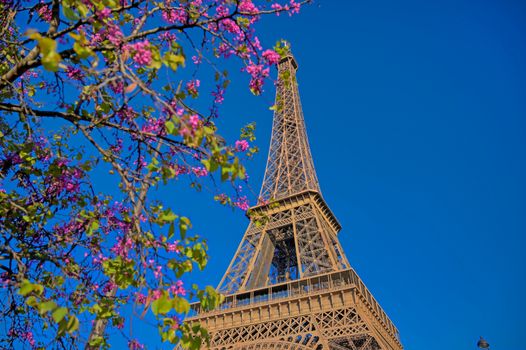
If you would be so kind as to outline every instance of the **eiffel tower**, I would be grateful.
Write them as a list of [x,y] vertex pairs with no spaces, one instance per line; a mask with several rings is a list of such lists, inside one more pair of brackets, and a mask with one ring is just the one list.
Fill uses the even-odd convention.
[[198,303],[191,306],[193,312],[187,320],[191,322],[200,322],[210,333],[210,348],[216,350],[236,349],[251,350],[267,349],[402,350],[398,331],[348,262],[336,235],[342,227],[322,197],[310,152],[296,80],[297,63],[292,55],[288,54],[278,63],[278,77],[271,143],[259,203],[249,211],[250,224],[233,258],[217,289],[227,296],[221,306],[214,311],[203,311]]

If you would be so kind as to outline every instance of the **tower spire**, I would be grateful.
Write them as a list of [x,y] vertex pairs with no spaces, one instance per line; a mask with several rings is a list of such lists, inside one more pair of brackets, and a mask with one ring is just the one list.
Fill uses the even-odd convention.
[[319,186],[310,150],[297,84],[296,73],[298,66],[292,54],[289,53],[278,62],[278,78],[275,102],[275,108],[269,153],[263,182],[260,194],[260,200],[277,200],[308,190],[320,192]]
[[321,196],[309,148],[296,81],[297,63],[289,53],[278,64],[278,79],[271,145],[260,197],[266,200],[251,208],[250,223],[232,260],[217,289],[225,295],[225,300],[219,309],[210,311],[198,303],[192,305],[192,315],[186,320],[192,324],[199,321],[210,333],[209,349],[263,350],[268,349],[295,350],[403,350],[396,328],[350,265],[338,240],[340,225]]

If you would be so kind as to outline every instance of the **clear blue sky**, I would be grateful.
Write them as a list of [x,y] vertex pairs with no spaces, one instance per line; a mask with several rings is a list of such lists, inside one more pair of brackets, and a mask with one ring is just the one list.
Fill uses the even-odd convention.
[[[526,25],[526,2],[518,0],[354,1],[319,0],[295,17],[264,20],[259,27],[266,47],[281,37],[289,39],[300,67],[298,73],[302,101],[313,155],[324,197],[343,226],[340,238],[348,259],[399,329],[406,350],[454,350],[475,349],[479,334],[485,336],[495,350],[523,350],[526,325]],[[195,276],[193,282],[216,285],[229,264],[248,222],[240,211],[233,211],[206,200],[207,194],[187,196],[179,192],[168,199],[178,211],[191,217],[196,231],[208,239],[212,258],[206,272]],[[248,166],[252,186],[257,193],[262,180],[269,140],[272,115],[268,108],[273,102],[274,88],[269,84],[263,97],[252,97],[246,88],[248,77],[234,71],[232,85],[222,110],[223,125],[233,139],[243,123],[257,121],[258,143],[262,151]]]

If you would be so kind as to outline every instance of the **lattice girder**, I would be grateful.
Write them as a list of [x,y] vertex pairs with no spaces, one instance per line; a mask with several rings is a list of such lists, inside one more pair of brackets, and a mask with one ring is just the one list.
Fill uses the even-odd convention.
[[290,279],[299,278],[349,268],[348,262],[341,249],[337,236],[340,226],[318,192],[306,191],[293,196],[284,198],[271,204],[263,205],[253,208],[250,223],[238,249],[218,288],[222,292],[228,294],[272,284]]
[[249,350],[279,349],[286,350],[402,350],[397,330],[358,276],[351,268],[337,237],[341,227],[321,195],[310,151],[296,80],[297,63],[290,54],[279,62],[276,102],[269,153],[258,205],[249,210],[250,223],[238,248],[218,287],[219,291],[226,295],[225,301],[218,310],[202,312],[198,303],[192,305],[192,313],[186,321],[201,323],[210,333],[212,350],[234,349]]
[[[218,349],[236,347],[252,342],[272,340],[304,339],[317,336],[316,349],[321,344],[323,349],[342,347],[372,350],[380,349],[391,350],[402,350],[397,331],[353,270],[347,270],[324,275],[311,277],[278,285],[228,296],[225,306],[219,310],[200,314],[198,305],[193,305],[193,310],[199,313],[188,320],[191,322],[198,321],[208,329],[211,335],[211,349]],[[368,337],[374,338],[366,343]]]
[[278,66],[278,80],[276,94],[276,101],[271,140],[264,180],[259,197],[265,200],[276,200],[307,190],[312,190],[320,192],[319,186],[309,146],[296,78],[297,64],[291,55],[282,60]]

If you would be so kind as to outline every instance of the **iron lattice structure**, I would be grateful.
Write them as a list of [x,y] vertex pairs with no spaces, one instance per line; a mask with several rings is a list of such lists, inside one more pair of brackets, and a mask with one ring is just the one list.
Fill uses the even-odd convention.
[[225,301],[218,310],[203,312],[198,303],[192,305],[192,313],[188,320],[200,322],[210,331],[212,349],[243,349],[248,350],[271,349],[403,350],[397,330],[355,272],[350,266],[337,237],[341,227],[322,197],[311,155],[296,80],[297,62],[289,54],[279,62],[275,112],[273,122],[272,136],[265,175],[260,195],[260,204],[250,209],[250,223],[237,251],[217,289],[226,295]]

